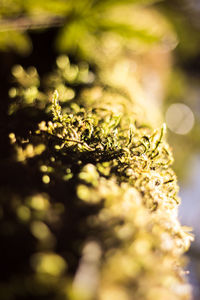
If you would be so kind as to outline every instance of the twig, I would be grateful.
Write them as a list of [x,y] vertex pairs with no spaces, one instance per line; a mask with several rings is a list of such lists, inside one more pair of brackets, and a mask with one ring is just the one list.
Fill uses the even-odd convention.
[[38,29],[42,28],[59,27],[64,24],[65,18],[66,17],[61,17],[56,15],[52,16],[46,15],[40,16],[42,15],[33,15],[31,16],[24,16],[12,18],[5,18],[0,20],[0,32],[12,31],[13,30],[21,31]]

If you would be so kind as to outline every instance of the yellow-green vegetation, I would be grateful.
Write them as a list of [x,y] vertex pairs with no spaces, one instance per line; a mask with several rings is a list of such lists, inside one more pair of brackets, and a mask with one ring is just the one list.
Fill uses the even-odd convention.
[[61,27],[55,39],[55,46],[61,52],[65,51],[69,54],[75,54],[80,57],[84,57],[89,61],[103,60],[106,55],[112,57],[118,50],[118,44],[128,45],[134,48],[144,48],[157,43],[162,42],[166,47],[170,44],[174,44],[174,35],[170,33],[168,22],[154,9],[147,8],[159,0],[75,0],[77,1],[70,0],[66,1],[62,0],[35,1],[17,0],[1,0],[0,3],[0,49],[5,51],[14,49],[22,54],[26,54],[30,53],[32,46],[31,40],[29,36],[30,30],[45,29],[51,27]]
[[177,207],[179,203],[177,181],[171,166],[173,160],[170,148],[165,140],[165,125],[158,129],[151,128],[141,116],[133,99],[126,94],[110,85],[103,84],[96,74],[92,72],[87,64],[73,65],[65,55],[57,59],[57,67],[52,73],[44,78],[40,78],[35,68],[30,68],[26,71],[20,65],[14,68],[15,85],[9,92],[11,104],[9,109],[11,131],[9,137],[13,148],[10,163],[10,186],[1,191],[3,198],[1,209],[1,219],[4,229],[2,239],[8,250],[13,252],[13,268],[7,268],[5,274],[7,281],[0,283],[0,293],[5,300],[19,299],[122,300],[173,300],[190,298],[190,288],[186,281],[184,269],[185,259],[182,255],[189,247],[192,236],[188,233],[188,229],[181,226],[177,218]]
[[[0,189],[0,239],[3,256],[0,279],[0,297],[6,300],[46,300],[185,300],[190,299],[190,288],[185,277],[186,260],[183,255],[188,249],[193,238],[189,229],[180,225],[176,214],[179,202],[177,180],[171,167],[173,160],[170,148],[165,139],[166,127],[159,112],[171,63],[170,50],[175,47],[177,40],[169,22],[152,5],[157,0],[42,0],[0,0],[0,49],[4,51],[13,50],[28,55],[32,48],[31,36],[41,36],[48,29],[57,49],[64,54],[57,57],[55,65],[46,66],[40,75],[35,67],[24,68],[18,64],[12,68],[12,86],[8,92],[9,97],[7,135],[9,139],[9,153],[1,163],[2,185]],[[43,62],[37,52],[38,71]],[[52,45],[48,44],[43,53],[50,53]],[[51,27],[58,27],[54,33],[50,32]]]

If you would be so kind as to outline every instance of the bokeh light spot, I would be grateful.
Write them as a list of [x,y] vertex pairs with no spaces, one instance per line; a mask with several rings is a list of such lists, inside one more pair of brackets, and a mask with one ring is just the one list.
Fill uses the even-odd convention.
[[166,122],[169,129],[174,133],[184,135],[190,132],[194,125],[195,119],[194,120],[194,115],[192,111],[187,105],[180,103],[175,103],[171,105],[168,108],[165,116],[166,118]]
[[33,268],[34,268],[36,272],[50,275],[55,276],[59,276],[64,273],[67,267],[67,265],[64,259],[60,256],[56,254],[52,253],[38,253],[34,255],[33,255],[31,259],[31,264]]
[[48,175],[45,175],[42,177],[42,181],[46,184],[50,183],[50,177]]

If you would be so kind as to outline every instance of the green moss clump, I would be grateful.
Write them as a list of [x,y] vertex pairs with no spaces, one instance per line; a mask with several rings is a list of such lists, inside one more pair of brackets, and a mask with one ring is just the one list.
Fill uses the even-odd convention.
[[[19,66],[13,70],[17,85],[9,92],[13,102],[10,107],[12,156],[9,162],[11,174],[2,191],[1,218],[2,225],[1,240],[8,251],[4,253],[5,261],[3,269],[7,279],[0,284],[0,294],[6,299],[53,299],[118,300],[189,299],[190,289],[186,282],[183,269],[184,261],[182,255],[188,248],[192,237],[177,219],[178,191],[176,177],[171,168],[172,158],[171,151],[165,140],[165,124],[160,130],[154,130],[145,124],[137,112],[137,104],[124,93],[101,83],[84,63],[79,66],[71,65],[67,57],[60,57],[57,61],[57,68],[45,79],[41,79],[43,85],[39,88],[39,77],[35,69],[26,70]],[[22,130],[23,121],[26,128]]]

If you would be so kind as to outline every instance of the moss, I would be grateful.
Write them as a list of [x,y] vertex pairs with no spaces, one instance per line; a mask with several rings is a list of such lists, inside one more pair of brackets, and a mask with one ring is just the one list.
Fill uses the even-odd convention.
[[[38,87],[39,77],[36,72],[25,71],[22,67],[18,67],[22,76],[15,72],[15,93],[11,90],[12,103],[10,112],[11,124],[10,138],[13,151],[13,155],[9,162],[12,171],[2,195],[2,239],[7,247],[13,247],[15,254],[10,265],[12,249],[4,253],[7,282],[0,284],[0,293],[7,299],[88,299],[111,300],[148,299],[189,299],[190,289],[186,282],[183,269],[184,261],[182,255],[188,248],[192,237],[177,219],[178,191],[176,176],[171,168],[173,160],[170,148],[165,140],[165,124],[159,129],[153,129],[145,124],[137,112],[137,105],[131,98],[110,86],[105,86],[87,69],[84,74],[84,79],[80,79],[82,70],[77,66],[70,67],[70,63],[67,57],[59,57],[57,61],[57,68],[44,79],[40,80],[45,85]],[[29,112],[26,132],[21,131],[19,123],[25,120],[17,117],[25,110]],[[76,69],[76,76],[70,76]],[[67,67],[63,67],[63,63],[67,62]],[[67,97],[69,90],[72,96]],[[38,78],[32,81],[31,77]],[[60,92],[54,91],[56,87]]]

